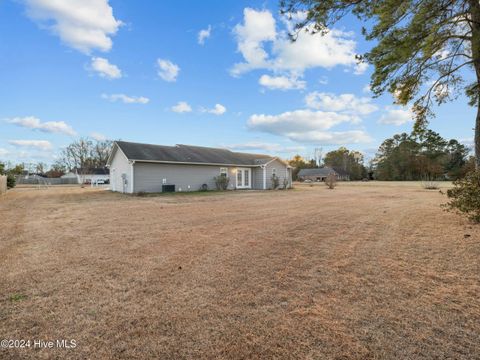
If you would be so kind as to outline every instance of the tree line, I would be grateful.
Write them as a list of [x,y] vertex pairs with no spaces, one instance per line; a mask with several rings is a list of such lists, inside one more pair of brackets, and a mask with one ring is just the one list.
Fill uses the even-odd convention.
[[474,166],[473,159],[469,159],[469,155],[470,149],[456,140],[455,139],[447,140],[443,138],[437,133],[431,130],[426,130],[419,134],[415,133],[409,134],[404,133],[395,135],[391,138],[385,140],[381,145],[373,161],[372,166],[376,179],[381,180],[455,180],[463,177],[469,170],[473,170]]
[[330,167],[336,170],[341,170],[349,175],[351,180],[359,180],[368,177],[368,170],[364,164],[364,157],[362,153],[353,150],[349,150],[344,147],[340,147],[339,149],[328,152],[322,160],[320,164],[314,159],[307,160],[297,154],[292,159],[288,161],[289,165],[293,167],[292,175],[294,180],[296,180],[299,172],[301,169],[322,167]]
[[382,180],[454,180],[462,178],[470,171],[475,168],[474,158],[469,155],[470,149],[454,139],[446,140],[432,130],[427,129],[421,132],[417,132],[397,134],[385,140],[380,146],[373,160],[367,165],[362,153],[342,147],[326,154],[321,164],[317,164],[316,160],[306,160],[299,155],[294,156],[288,163],[294,168],[293,176],[295,180],[300,169],[322,166],[330,167],[336,170],[342,170],[349,175],[351,180],[373,179]]
[[109,140],[99,141],[87,138],[80,138],[72,143],[62,150],[59,157],[54,163],[49,166],[42,162],[34,164],[21,163],[17,164],[13,164],[9,162],[0,162],[0,174],[5,174],[14,177],[15,175],[32,174],[36,174],[51,178],[56,178],[61,176],[70,171],[75,171],[80,174],[85,174],[93,169],[105,167],[112,148],[113,142]]
[[[473,158],[469,156],[469,148],[454,139],[446,140],[437,133],[431,130],[425,130],[419,133],[417,132],[396,134],[391,138],[384,140],[380,146],[373,160],[366,164],[364,156],[361,152],[341,147],[326,154],[321,164],[312,159],[306,160],[298,154],[288,161],[293,168],[293,175],[294,181],[301,169],[325,166],[340,170],[348,174],[351,180],[373,179],[384,180],[454,180],[464,177],[467,172],[475,168]],[[113,144],[112,140],[98,141],[86,138],[80,138],[72,143],[62,150],[58,159],[50,167],[41,162],[33,165],[21,164],[0,163],[0,174],[20,175],[26,173],[34,173],[53,178],[62,176],[69,171],[76,171],[80,174],[87,173],[92,169],[105,167]]]

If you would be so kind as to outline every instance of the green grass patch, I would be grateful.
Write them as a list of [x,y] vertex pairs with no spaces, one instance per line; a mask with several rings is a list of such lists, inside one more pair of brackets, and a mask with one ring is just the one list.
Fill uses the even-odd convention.
[[27,296],[23,294],[14,294],[10,296],[10,301],[13,302],[17,302],[22,301],[27,299]]

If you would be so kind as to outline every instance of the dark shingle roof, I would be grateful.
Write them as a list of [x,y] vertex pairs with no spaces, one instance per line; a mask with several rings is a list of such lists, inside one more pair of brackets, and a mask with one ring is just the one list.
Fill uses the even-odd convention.
[[315,168],[305,169],[301,169],[298,174],[299,177],[306,176],[327,176],[332,173],[336,174],[335,170],[329,167],[325,167],[321,168]]
[[274,157],[258,154],[251,154],[235,152],[225,149],[214,148],[185,145],[168,146],[136,143],[121,141],[117,141],[116,143],[129,160],[148,161],[191,163],[223,164],[228,165],[247,165],[252,166],[264,164],[274,159]]
[[338,175],[343,176],[349,176],[349,173],[346,171],[340,168],[336,167],[334,167],[335,173],[336,171]]

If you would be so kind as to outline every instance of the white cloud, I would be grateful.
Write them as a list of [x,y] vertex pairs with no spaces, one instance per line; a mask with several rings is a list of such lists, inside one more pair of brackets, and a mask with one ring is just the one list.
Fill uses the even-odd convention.
[[275,43],[273,51],[276,56],[274,63],[275,68],[280,69],[302,71],[309,68],[320,67],[329,69],[339,65],[351,67],[356,65],[355,53],[356,43],[352,38],[354,34],[333,29],[323,36],[319,34],[312,35],[303,31],[300,32],[296,41],[292,43],[288,37],[283,37]]
[[364,62],[359,62],[361,63],[357,63],[354,67],[354,74],[359,75],[360,75],[364,74],[366,70],[367,70],[369,66],[368,64]]
[[340,131],[328,131],[333,127],[345,123],[349,123],[356,124],[361,120],[357,117],[349,114],[332,112],[305,110],[297,110],[276,115],[253,114],[248,120],[247,125],[250,129],[286,137],[291,140],[299,142],[307,142],[327,145],[334,144],[362,143],[371,141],[371,138],[362,130]]
[[289,90],[292,89],[304,89],[306,85],[306,81],[300,80],[296,77],[292,76],[289,77],[285,76],[272,76],[264,74],[259,78],[259,84],[269,89]]
[[6,119],[7,122],[13,124],[26,128],[37,130],[44,132],[51,133],[60,133],[72,136],[76,135],[76,133],[71,126],[67,124],[63,121],[54,121],[42,122],[37,118],[33,116],[28,116],[26,117],[17,117],[9,119]]
[[200,111],[210,113],[216,115],[220,115],[224,114],[227,110],[225,106],[222,105],[217,103],[218,104],[215,104],[214,108],[210,109],[201,108]]
[[46,27],[59,37],[67,45],[88,55],[92,50],[109,51],[112,46],[111,36],[115,35],[122,23],[122,22],[114,18],[112,9],[107,0],[71,0],[67,1],[57,0],[26,0],[27,14],[32,20],[39,21],[42,27]]
[[191,106],[186,102],[184,101],[180,101],[174,106],[172,106],[171,110],[178,113],[182,113],[191,112],[192,110]]
[[366,94],[371,94],[371,86],[369,84],[365,85],[362,89],[362,92]]
[[319,110],[330,111],[343,112],[359,116],[367,115],[379,109],[376,105],[371,103],[371,98],[363,97],[357,97],[353,94],[343,94],[337,95],[329,93],[313,92],[306,95],[305,102],[308,107]]
[[459,142],[465,145],[469,146],[473,146],[474,144],[474,138],[472,137],[468,138],[465,138],[459,139]]
[[9,151],[3,148],[0,148],[0,157],[3,156],[7,156],[9,153]]
[[[231,70],[232,76],[238,76],[253,69],[267,69],[275,71],[283,71],[301,75],[304,70],[317,67],[330,68],[340,65],[353,69],[355,73],[360,73],[366,70],[365,65],[359,65],[355,59],[356,51],[356,43],[353,39],[353,33],[332,29],[325,35],[318,34],[312,35],[304,31],[299,32],[295,42],[291,41],[285,30],[277,31],[276,22],[269,10],[258,11],[247,7],[244,11],[244,19],[243,24],[237,24],[233,30],[237,40],[237,48],[244,58],[244,62],[236,63]],[[269,41],[270,51],[264,46]]]
[[270,143],[258,142],[254,141],[245,143],[228,145],[224,146],[228,149],[238,151],[261,151],[282,153],[291,152],[298,152],[306,150],[304,146],[283,146],[279,144],[274,143]]
[[399,126],[413,121],[413,115],[412,111],[408,109],[400,108],[386,107],[386,112],[379,119],[378,123],[388,125],[394,125]]
[[269,62],[267,61],[268,55],[263,46],[263,42],[268,41],[274,41],[276,38],[276,22],[269,10],[258,11],[248,8],[244,8],[244,23],[235,25],[234,32],[237,39],[237,48],[247,62],[243,63],[235,64],[232,70],[232,75],[239,75],[244,72],[257,68],[269,68]]
[[122,77],[122,73],[120,69],[114,64],[110,64],[108,60],[104,58],[98,57],[93,57],[91,60],[91,69],[96,72],[102,77],[110,79],[117,79]]
[[293,133],[289,134],[289,138],[294,141],[305,142],[326,145],[339,145],[352,144],[367,143],[372,142],[372,138],[363,130],[353,130],[349,131],[342,131],[327,132],[321,131],[313,131],[302,133]]
[[43,140],[9,140],[8,143],[15,146],[20,147],[34,148],[45,151],[48,150],[52,149],[52,145],[49,141]]
[[360,121],[357,117],[346,114],[341,114],[334,112],[330,112],[306,110],[295,110],[275,115],[255,114],[250,117],[247,123],[248,127],[252,129],[268,132],[275,134],[289,133],[301,131],[322,130],[326,130],[342,123],[357,123]]
[[140,96],[141,97],[132,96],[128,96],[124,94],[102,94],[101,97],[112,102],[121,101],[124,103],[129,104],[136,104],[134,103],[142,104],[146,104],[150,101],[148,98]]
[[198,44],[203,45],[204,45],[206,39],[208,39],[211,35],[211,26],[209,25],[207,29],[202,29],[198,34]]
[[91,134],[90,132],[90,137],[97,141],[103,141],[107,140],[107,137],[104,135],[96,132],[92,132]]
[[468,138],[459,139],[458,141],[469,149],[470,152],[473,156],[474,150],[475,152],[475,147],[474,138],[472,137]]
[[157,72],[159,77],[168,82],[175,82],[179,73],[180,69],[178,65],[175,64],[168,60],[158,58],[157,61],[158,70]]

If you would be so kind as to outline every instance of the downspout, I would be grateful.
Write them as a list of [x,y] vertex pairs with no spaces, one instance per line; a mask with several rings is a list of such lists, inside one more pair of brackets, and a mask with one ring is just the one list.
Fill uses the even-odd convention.
[[132,160],[131,165],[131,193],[134,193],[134,168],[135,160]]
[[263,190],[266,190],[266,166],[264,165],[262,165],[263,173]]

